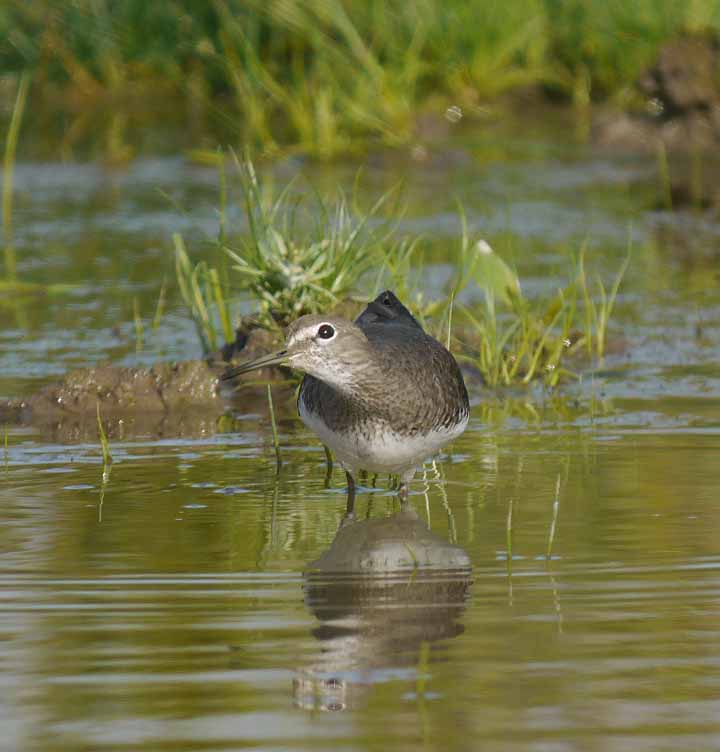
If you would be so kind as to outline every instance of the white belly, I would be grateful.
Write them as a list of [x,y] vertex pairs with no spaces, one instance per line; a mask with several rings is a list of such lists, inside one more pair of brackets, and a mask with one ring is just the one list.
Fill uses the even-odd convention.
[[463,433],[468,423],[467,417],[460,423],[449,429],[441,429],[411,437],[395,433],[392,429],[379,428],[358,434],[340,433],[331,430],[315,415],[307,412],[301,400],[299,407],[300,416],[306,426],[315,433],[334,453],[339,462],[347,469],[354,473],[360,470],[381,473],[403,474],[412,471],[425,460],[439,452],[442,447]]

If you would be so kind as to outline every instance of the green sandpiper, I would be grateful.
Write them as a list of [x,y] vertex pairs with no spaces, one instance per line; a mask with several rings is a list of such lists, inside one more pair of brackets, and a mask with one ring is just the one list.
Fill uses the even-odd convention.
[[287,328],[286,349],[230,369],[223,375],[224,380],[269,365],[284,364],[305,372],[298,394],[298,408],[301,419],[333,452],[347,474],[349,495],[353,496],[359,470],[400,476],[400,496],[406,499],[408,484],[421,464],[465,431],[469,417],[468,395],[460,369],[454,357],[442,344],[428,334],[391,291],[385,291],[372,301],[354,322],[331,315],[304,315]]

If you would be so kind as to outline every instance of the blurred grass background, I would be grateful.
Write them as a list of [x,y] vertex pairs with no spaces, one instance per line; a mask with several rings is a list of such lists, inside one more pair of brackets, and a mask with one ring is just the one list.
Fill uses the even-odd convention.
[[610,101],[623,107],[639,105],[632,83],[654,59],[661,44],[679,33],[715,33],[720,27],[720,4],[712,0],[403,0],[166,0],[160,4],[136,0],[5,0],[0,7],[0,102],[5,113],[11,109],[19,75],[32,73],[31,103],[39,126],[61,134],[59,147],[71,151],[92,132],[103,133],[100,149],[111,162],[129,158],[130,131],[149,123],[170,122],[210,146],[212,133],[265,154],[299,151],[325,158],[366,149],[373,143],[394,145],[412,142],[428,113],[477,115],[506,95],[531,92],[583,108],[595,101]]

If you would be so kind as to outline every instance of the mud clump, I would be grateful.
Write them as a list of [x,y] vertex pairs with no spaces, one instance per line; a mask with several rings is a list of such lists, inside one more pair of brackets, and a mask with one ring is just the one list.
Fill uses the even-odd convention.
[[[209,359],[157,364],[150,368],[124,368],[107,365],[70,372],[60,383],[46,386],[27,398],[0,403],[0,423],[32,426],[52,440],[66,442],[97,440],[97,411],[99,407],[106,434],[111,441],[142,437],[196,437],[215,433],[219,426],[232,427],[235,420],[228,408],[242,400],[244,412],[250,404],[265,404],[265,392],[251,386],[236,392],[229,389],[221,390],[220,377],[228,365],[218,352]],[[253,330],[239,350],[234,346],[227,352],[236,360],[246,360],[267,352],[268,332]],[[286,377],[287,373],[274,369],[265,373],[268,378]],[[258,379],[258,374],[249,374],[249,381]],[[240,385],[244,377],[240,377],[234,386]],[[280,392],[277,404],[282,401]]]
[[604,146],[655,151],[659,144],[672,151],[710,150],[720,145],[720,48],[716,39],[698,35],[677,37],[660,48],[655,64],[644,73],[636,83],[636,90],[646,101],[645,113],[606,113],[597,119],[593,131],[595,142]]
[[177,363],[164,363],[148,368],[120,368],[108,365],[73,371],[60,383],[46,387],[22,402],[22,407],[34,415],[60,412],[74,414],[95,413],[98,403],[103,414],[122,412],[134,412],[155,413],[201,405],[210,405],[218,401],[218,371],[203,361],[188,361]]

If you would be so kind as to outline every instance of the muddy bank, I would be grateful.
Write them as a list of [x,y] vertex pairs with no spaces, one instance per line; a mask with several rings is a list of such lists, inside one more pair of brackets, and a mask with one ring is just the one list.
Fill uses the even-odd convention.
[[149,368],[136,368],[105,365],[70,372],[62,381],[47,386],[25,398],[0,402],[0,424],[31,425],[58,440],[80,440],[97,436],[97,414],[98,408],[109,437],[114,438],[142,435],[155,437],[197,435],[216,431],[218,421],[230,419],[226,414],[242,393],[243,406],[264,404],[264,390],[251,388],[261,380],[287,380],[288,372],[283,369],[266,369],[236,380],[232,385],[223,385],[220,378],[230,363],[254,358],[278,345],[277,338],[265,330],[239,331],[236,340],[205,360],[159,363]]
[[604,111],[596,116],[593,129],[593,139],[596,144],[611,148],[654,152],[663,147],[671,151],[708,151],[720,146],[720,47],[715,39],[708,36],[697,35],[680,37],[669,42],[660,49],[656,62],[637,80],[635,91],[645,104],[644,111],[636,112]]

